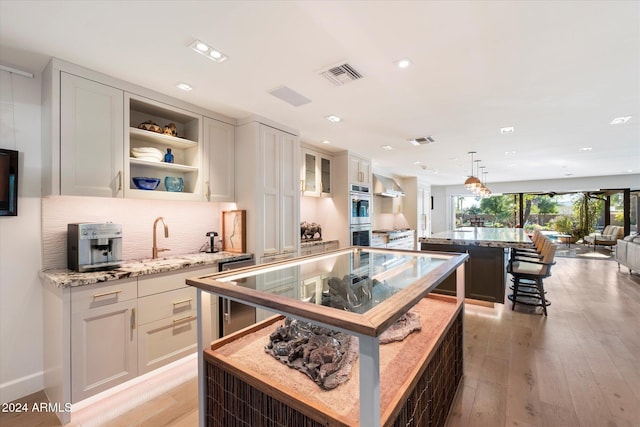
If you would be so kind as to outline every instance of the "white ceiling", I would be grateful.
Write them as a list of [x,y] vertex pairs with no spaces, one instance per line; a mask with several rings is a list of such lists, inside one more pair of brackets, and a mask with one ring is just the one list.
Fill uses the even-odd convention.
[[[0,61],[5,65],[21,65],[39,73],[51,55],[126,80],[232,117],[258,114],[300,130],[302,141],[314,144],[329,140],[324,149],[350,149],[373,158],[375,168],[403,176],[420,174],[436,185],[460,184],[471,171],[469,151],[476,151],[487,173],[487,182],[611,175],[640,172],[640,2],[636,1],[405,1],[249,1],[0,1]],[[337,88],[316,72],[345,60],[365,77]],[[231,58],[218,65],[186,47],[197,38],[215,46]],[[270,95],[269,91],[285,85],[313,101],[296,108]],[[436,142],[413,148],[406,140],[431,134]],[[406,56],[414,65],[401,71],[393,63]],[[612,118],[633,116],[625,125],[608,125]],[[183,80],[195,88],[190,92],[182,92],[174,86]],[[335,125],[324,118],[333,113],[345,121]],[[499,127],[515,126],[515,133],[500,135]],[[391,145],[394,150],[384,151],[382,145]]]

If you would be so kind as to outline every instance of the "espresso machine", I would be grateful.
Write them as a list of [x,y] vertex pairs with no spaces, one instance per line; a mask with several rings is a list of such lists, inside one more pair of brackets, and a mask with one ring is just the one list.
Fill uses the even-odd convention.
[[75,223],[73,224],[68,224],[67,239],[68,269],[80,272],[111,269],[120,266],[122,262],[122,227],[120,224],[106,223]]

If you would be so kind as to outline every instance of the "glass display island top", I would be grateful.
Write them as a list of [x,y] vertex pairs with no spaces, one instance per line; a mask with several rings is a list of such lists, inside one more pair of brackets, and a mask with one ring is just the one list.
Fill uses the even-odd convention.
[[208,292],[247,304],[310,321],[347,332],[377,337],[401,316],[430,292],[462,264],[469,255],[431,252],[396,251],[358,247],[354,247],[325,253],[219,273],[187,280],[187,284]]
[[[439,419],[434,425],[443,425],[462,375],[463,358],[462,341],[462,318],[464,313],[465,253],[424,252],[392,250],[364,247],[351,247],[333,251],[187,279],[187,284],[198,288],[199,424],[218,426],[258,422],[273,425],[289,425],[293,419],[310,426],[355,426],[378,427],[382,425],[404,425],[422,405],[435,408],[421,414],[432,420]],[[209,326],[203,318],[203,303],[210,294],[289,317],[307,321],[357,337],[359,353],[355,378],[330,391],[308,388],[317,384],[299,383],[299,372],[286,367],[264,352],[264,342],[282,316],[270,317],[252,326],[218,339],[207,333]],[[420,312],[422,331],[396,346],[381,346],[379,336],[411,308]],[[428,297],[432,290],[449,277],[454,278],[457,288],[456,297]],[[401,348],[402,357],[395,363],[394,352]],[[274,423],[272,416],[285,417]]]

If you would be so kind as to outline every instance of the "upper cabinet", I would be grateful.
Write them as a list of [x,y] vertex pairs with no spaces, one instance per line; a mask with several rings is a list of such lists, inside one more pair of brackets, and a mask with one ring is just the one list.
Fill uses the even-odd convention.
[[372,181],[371,176],[371,164],[370,160],[356,155],[350,154],[350,178],[351,184],[362,185],[370,186]]
[[[42,92],[42,195],[68,195],[178,200],[235,201],[234,162],[235,120],[150,90],[53,58],[43,73]],[[139,188],[133,180],[138,177],[159,179],[158,187],[151,190]],[[165,159],[169,149],[171,155]]]
[[[139,198],[157,198],[177,200],[202,200],[201,184],[202,154],[202,125],[203,117],[175,107],[133,95],[127,94],[125,98],[127,107],[125,121],[128,125],[125,140],[126,165],[125,170],[125,196]],[[134,177],[143,177],[156,178],[160,180],[158,187],[153,191],[138,188],[134,183]],[[167,162],[164,157],[160,158],[149,155],[150,150],[163,156],[170,151],[173,161]],[[178,186],[165,186],[165,178],[178,183]],[[140,128],[145,122],[147,128]]]
[[204,198],[209,201],[231,202],[235,201],[235,126],[221,121],[205,117],[204,120],[204,135],[205,159],[207,159],[204,165],[205,178],[204,187]]
[[123,197],[123,166],[123,91],[115,88],[62,72],[60,78],[60,194],[66,195],[116,197]]
[[297,135],[254,120],[237,127],[236,150],[236,196],[238,209],[247,209],[246,227],[247,252],[252,252],[257,261],[269,256],[271,260],[284,257],[289,257],[298,252],[300,240],[300,196],[299,167],[300,145]]
[[331,197],[331,156],[323,154],[307,148],[301,148],[301,179],[302,193],[304,196],[325,197]]

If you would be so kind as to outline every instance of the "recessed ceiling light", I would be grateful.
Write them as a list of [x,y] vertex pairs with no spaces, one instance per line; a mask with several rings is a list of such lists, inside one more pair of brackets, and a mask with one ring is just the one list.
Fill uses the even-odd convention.
[[422,163],[419,161],[414,161],[413,163],[414,165],[418,165]]
[[224,61],[228,59],[228,56],[217,49],[199,40],[196,40],[190,45],[191,49],[200,54],[203,55],[212,60],[219,63]]
[[612,125],[619,124],[623,124],[628,122],[631,118],[631,116],[626,116],[622,117],[618,117],[613,119],[610,123]]
[[331,142],[327,140],[322,141],[323,144],[330,144]]
[[407,68],[412,65],[412,63],[409,59],[405,58],[402,59],[397,61],[396,64],[398,67],[399,68],[403,69]]
[[333,115],[329,115],[325,117],[328,120],[334,123],[337,123],[342,121],[342,120],[339,116]]
[[510,127],[504,127],[500,128],[500,133],[503,134],[513,133],[515,129],[514,128],[513,126],[508,126]]
[[380,148],[383,148],[385,150],[392,150],[393,148],[392,146],[388,145],[384,145]]
[[180,83],[175,86],[184,91],[190,91],[194,88],[188,84],[183,82]]
[[580,152],[588,152],[592,151],[592,147],[584,147],[579,149]]

